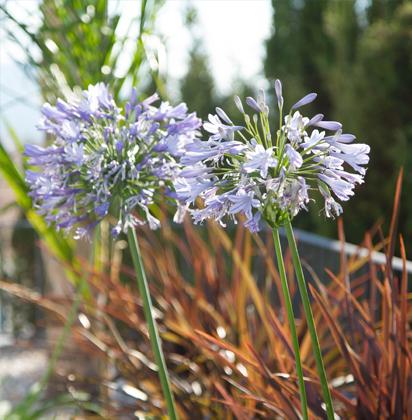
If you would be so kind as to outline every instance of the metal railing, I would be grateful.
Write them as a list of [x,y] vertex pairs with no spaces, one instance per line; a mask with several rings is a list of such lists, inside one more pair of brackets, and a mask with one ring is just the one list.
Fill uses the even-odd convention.
[[[303,258],[312,263],[319,259],[323,262],[328,262],[331,264],[323,264],[322,267],[326,267],[330,269],[337,269],[339,266],[339,261],[342,245],[340,241],[327,238],[298,229],[294,229],[299,248]],[[369,258],[370,250],[366,248],[345,242],[343,250],[348,257],[356,255],[359,258]],[[372,251],[370,257],[370,261],[375,264],[386,264],[386,256],[383,252]],[[403,272],[403,262],[401,258],[397,257],[392,257],[392,267],[394,271]],[[406,270],[408,275],[412,274],[412,261],[406,261]],[[280,233],[283,238],[287,238],[284,232],[281,228]],[[311,258],[315,251],[317,258]],[[311,268],[315,268],[313,264]]]
[[[44,289],[46,273],[43,267],[43,258],[40,250],[36,243],[34,232],[30,224],[26,221],[20,221],[11,226],[0,224],[0,278],[19,281],[19,258],[31,258],[30,273],[20,273],[20,281],[22,276],[31,276],[30,287],[40,292]],[[307,263],[322,281],[328,281],[328,277],[325,271],[325,267],[336,273],[340,266],[340,255],[342,245],[339,241],[327,238],[301,230],[295,228],[295,233],[302,260]],[[371,252],[366,248],[359,247],[349,243],[345,243],[344,248],[345,254],[349,257],[355,255],[359,258],[368,258],[367,262],[359,271],[366,272],[369,268],[370,263],[378,265],[386,263],[386,255],[380,252]],[[13,312],[12,298],[0,290],[0,334],[10,334],[13,330],[13,324],[12,320]],[[25,232],[32,242],[32,246],[24,245],[25,256],[17,256],[19,251],[18,241],[25,237]],[[403,272],[403,261],[395,256],[392,260],[392,267],[395,272]],[[285,250],[287,246],[286,234],[281,228],[280,232],[282,244]],[[406,270],[408,275],[412,275],[412,261],[406,261]],[[24,234],[19,236],[19,232]],[[260,273],[256,273],[259,278]],[[310,272],[308,278],[310,280]]]

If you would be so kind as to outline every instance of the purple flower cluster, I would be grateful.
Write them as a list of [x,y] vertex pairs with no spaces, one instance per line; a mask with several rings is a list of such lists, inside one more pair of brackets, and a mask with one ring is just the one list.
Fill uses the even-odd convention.
[[117,234],[131,226],[147,223],[153,230],[159,226],[159,220],[150,212],[150,206],[157,202],[163,191],[168,193],[181,169],[177,160],[185,153],[187,144],[192,144],[196,139],[201,122],[194,113],[189,114],[185,103],[173,107],[166,102],[161,102],[159,107],[152,105],[159,99],[156,94],[138,103],[135,89],[123,110],[118,107],[104,84],[100,83],[88,88],[81,97],[68,101],[58,100],[55,107],[45,103],[42,110],[43,118],[39,128],[54,136],[53,144],[45,148],[34,145],[26,146],[25,153],[33,169],[25,172],[35,206],[48,222],[65,231],[74,233],[75,238],[87,236],[94,227],[110,213],[115,217],[116,223],[112,233]]
[[[263,220],[273,227],[281,226],[287,217],[293,218],[301,209],[305,209],[310,199],[309,192],[317,188],[324,198],[325,213],[328,218],[341,214],[342,208],[335,198],[346,202],[354,193],[355,185],[363,183],[370,148],[367,144],[354,143],[355,136],[343,133],[341,123],[324,120],[324,115],[318,114],[311,118],[304,117],[297,109],[313,101],[317,95],[310,93],[293,105],[288,115],[283,116],[283,101],[281,81],[277,80],[275,86],[279,115],[279,128],[273,132],[270,126],[269,109],[262,90],[256,99],[248,97],[246,103],[252,111],[252,115],[246,114],[240,98],[236,97],[235,102],[245,121],[245,126],[236,126],[222,109],[216,107],[216,115],[209,115],[209,121],[204,124],[204,129],[210,134],[208,140],[193,139],[185,144],[185,151],[180,160],[183,167],[174,183],[177,198],[180,202],[180,216],[188,209],[196,224],[210,218],[223,224],[226,216],[235,220],[238,215],[243,215],[246,227],[252,232],[259,231]],[[198,207],[197,197],[202,198],[202,207]]]

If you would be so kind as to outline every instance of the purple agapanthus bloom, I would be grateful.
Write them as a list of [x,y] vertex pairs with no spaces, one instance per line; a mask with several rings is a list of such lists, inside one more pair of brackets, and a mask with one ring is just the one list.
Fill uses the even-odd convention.
[[137,99],[137,93],[134,89],[130,99],[123,110],[117,106],[106,85],[98,83],[82,93],[81,97],[67,102],[59,99],[54,107],[47,103],[42,108],[43,118],[39,127],[54,137],[54,143],[47,147],[27,145],[25,151],[31,169],[25,174],[35,206],[48,222],[65,231],[74,233],[75,239],[87,235],[102,219],[111,214],[116,223],[112,233],[117,234],[129,227],[146,223],[154,230],[160,223],[149,210],[163,191],[170,190],[181,169],[177,158],[184,153],[186,145],[195,142],[201,122],[194,113],[190,115],[184,102],[175,107],[166,102],[161,102],[159,107],[152,105],[159,99],[156,94],[139,103]]
[[[211,218],[225,226],[225,216],[235,220],[239,215],[243,215],[246,227],[252,232],[258,232],[264,220],[272,227],[281,226],[287,217],[292,218],[309,204],[311,190],[318,189],[325,200],[325,213],[328,218],[342,214],[342,207],[335,198],[345,201],[354,195],[355,185],[363,183],[366,170],[364,166],[369,162],[369,145],[354,143],[355,135],[342,133],[342,125],[335,121],[324,121],[322,113],[309,118],[302,115],[299,109],[315,100],[317,95],[311,92],[293,105],[289,113],[283,117],[282,83],[276,79],[275,91],[279,113],[279,128],[273,132],[270,126],[269,112],[264,93],[260,91],[257,99],[248,97],[245,102],[254,114],[248,115],[239,97],[235,96],[235,105],[245,119],[245,127],[235,125],[227,114],[220,108],[216,109],[216,115],[209,115],[209,121],[204,123],[204,129],[210,135],[207,140],[195,139],[185,143],[185,150],[180,159],[183,168],[175,182],[176,196],[180,202],[178,216],[180,220],[186,210],[192,214],[195,224]],[[202,207],[198,207],[198,196],[203,199]]]

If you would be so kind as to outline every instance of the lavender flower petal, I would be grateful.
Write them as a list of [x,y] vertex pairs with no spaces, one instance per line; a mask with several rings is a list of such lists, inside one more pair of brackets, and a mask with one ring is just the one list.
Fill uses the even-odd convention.
[[47,222],[68,233],[74,233],[76,239],[87,238],[95,227],[107,216],[111,208],[118,213],[112,215],[118,218],[113,234],[118,235],[121,230],[146,223],[153,229],[158,228],[160,223],[149,211],[149,207],[157,201],[164,190],[170,189],[182,168],[175,158],[185,152],[185,146],[196,140],[201,122],[194,114],[188,114],[187,106],[183,103],[174,107],[166,102],[161,102],[158,108],[153,105],[159,98],[155,94],[138,104],[135,89],[123,110],[117,106],[105,84],[90,85],[79,98],[68,101],[58,100],[55,107],[45,103],[42,110],[43,118],[39,128],[53,135],[56,141],[49,147],[26,145],[25,155],[33,169],[26,171],[26,178],[35,207]]
[[246,100],[247,105],[248,105],[257,112],[262,112],[262,110],[259,106],[255,99],[251,97],[247,97]]
[[308,104],[312,102],[316,99],[317,95],[316,93],[309,93],[297,102],[290,108],[293,110],[299,108]]
[[283,108],[284,100],[282,94],[282,84],[280,80],[276,78],[275,83],[275,90],[277,98],[277,101],[279,109],[281,109]]
[[320,121],[315,124],[312,125],[314,125],[321,128],[332,131],[337,131],[341,129],[342,128],[342,124],[338,122],[334,121]]

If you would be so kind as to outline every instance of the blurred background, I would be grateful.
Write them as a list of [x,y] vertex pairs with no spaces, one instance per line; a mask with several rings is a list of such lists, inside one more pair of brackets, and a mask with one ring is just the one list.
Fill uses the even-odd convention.
[[[321,112],[329,119],[342,122],[345,130],[372,147],[366,180],[349,203],[345,203],[340,233],[336,220],[326,219],[315,202],[295,219],[305,248],[304,256],[314,265],[318,281],[326,283],[325,266],[346,277],[338,239],[362,245],[370,254],[352,252],[357,261],[348,271],[360,274],[356,298],[379,299],[370,290],[371,276],[378,282],[394,278],[384,266],[381,277],[370,272],[390,261],[394,253],[399,259],[392,269],[408,273],[411,263],[403,264],[412,251],[412,44],[412,2],[404,0],[196,0],[141,1],[91,0],[0,0],[0,107],[1,111],[0,188],[0,335],[5,356],[0,356],[0,398],[8,409],[28,395],[36,395],[36,410],[41,396],[27,387],[46,374],[61,384],[54,389],[66,391],[80,376],[87,380],[85,371],[69,380],[73,348],[66,348],[66,366],[51,370],[47,360],[58,342],[67,342],[68,333],[62,337],[62,323],[81,341],[85,360],[97,351],[104,361],[88,368],[111,384],[102,391],[96,384],[79,384],[77,390],[87,390],[85,401],[112,401],[102,407],[122,419],[122,410],[137,401],[156,414],[160,410],[158,401],[151,402],[151,384],[136,389],[128,381],[142,364],[150,370],[150,363],[144,360],[145,332],[138,318],[125,319],[118,309],[135,298],[128,291],[128,256],[124,239],[114,244],[107,239],[92,252],[94,259],[90,264],[81,258],[91,247],[82,243],[80,249],[45,225],[33,211],[22,176],[21,147],[28,142],[42,144],[48,141],[36,130],[41,104],[101,80],[109,84],[120,102],[136,85],[142,98],[157,90],[163,98],[174,102],[183,100],[204,119],[217,105],[234,115],[233,95],[253,95],[262,87],[274,103],[274,79],[282,79],[286,104],[290,105],[307,93],[318,92],[318,100],[307,110],[310,115]],[[196,327],[221,339],[228,337],[244,351],[249,351],[238,332],[240,318],[252,330],[246,341],[255,337],[269,367],[293,368],[292,359],[284,365],[266,355],[265,345],[276,340],[271,334],[254,336],[257,322],[264,321],[279,334],[284,322],[280,308],[279,325],[259,310],[260,304],[271,306],[278,298],[270,279],[276,281],[276,270],[267,261],[260,270],[250,236],[240,228],[216,237],[212,226],[196,231],[186,225],[181,232],[171,225],[157,236],[144,231],[149,271],[154,279],[160,312],[171,311],[177,318],[164,325],[173,364],[177,365],[175,384],[182,394],[189,393],[199,413],[223,413],[209,406],[211,398],[248,406],[245,416],[262,409],[256,404],[239,402],[224,383],[222,389],[206,392],[219,375],[227,375],[228,355],[217,352],[215,364],[226,358],[218,376],[211,364],[212,343],[195,339],[204,352],[189,354],[182,340],[193,340]],[[80,266],[87,272],[93,301],[76,301]],[[168,280],[155,267],[150,244],[158,243],[165,262],[173,261]],[[253,274],[263,293],[249,304],[240,286]],[[246,315],[239,317],[222,309],[238,301],[240,293]],[[349,374],[351,363],[329,367],[341,377]],[[403,167],[402,191],[394,202],[396,182]],[[126,385],[128,392],[113,398],[113,388]],[[341,313],[346,327],[352,313],[348,305]],[[189,297],[197,296],[198,309],[186,307]],[[172,282],[178,277],[183,284],[180,298]],[[288,406],[281,398],[277,410],[287,415]],[[371,257],[373,251],[390,252],[377,261]],[[380,310],[370,312],[372,325],[382,314]],[[178,364],[185,365],[183,377],[191,384],[187,391]],[[183,312],[193,321],[191,327],[183,324]],[[274,398],[254,389],[255,398]],[[218,249],[227,249],[224,260],[217,259]],[[112,297],[102,284],[117,291],[120,296]],[[325,332],[326,348],[336,349]],[[182,402],[181,412],[193,410],[187,402]],[[236,258],[227,241],[232,241],[239,253]],[[30,379],[20,385],[18,371]],[[81,401],[71,391],[68,402]],[[201,267],[214,258],[213,269]],[[302,343],[306,337],[304,321],[301,326]],[[203,251],[191,256],[190,246]],[[309,370],[313,362],[308,352],[306,361]],[[191,380],[202,373],[207,381]],[[84,317],[75,316],[80,304]],[[48,311],[54,312],[55,321],[49,321]],[[399,279],[395,294],[403,290]],[[90,406],[85,411],[98,412],[98,408]],[[129,367],[118,367],[118,359]],[[228,286],[229,298],[221,289]],[[405,247],[398,241],[401,233]],[[260,238],[262,248],[267,238]]]
[[[379,220],[388,219],[395,181],[400,167],[405,169],[404,193],[399,226],[409,244],[412,233],[412,220],[406,216],[412,212],[412,199],[407,199],[412,193],[412,72],[411,66],[412,34],[412,7],[409,1],[400,0],[338,1],[333,0],[283,1],[174,1],[156,2],[156,16],[145,39],[148,71],[140,71],[144,81],[132,74],[137,64],[132,62],[134,45],[138,35],[138,26],[130,24],[139,14],[140,6],[131,1],[107,1],[107,12],[111,20],[117,15],[115,38],[107,40],[105,53],[112,54],[111,47],[118,47],[120,38],[128,37],[124,50],[115,52],[115,63],[106,63],[107,57],[96,58],[95,44],[107,37],[96,24],[96,33],[88,40],[81,29],[72,28],[73,33],[57,33],[52,28],[68,19],[77,17],[82,25],[92,33],[96,12],[94,2],[68,2],[67,16],[55,10],[67,2],[3,1],[0,88],[2,136],[6,149],[13,151],[13,143],[5,127],[11,125],[22,142],[42,142],[42,134],[36,131],[40,104],[57,96],[63,77],[68,87],[84,87],[101,79],[117,86],[119,98],[128,92],[132,80],[138,81],[141,91],[152,92],[160,82],[162,95],[175,101],[183,100],[204,118],[218,105],[234,111],[232,96],[253,93],[263,87],[273,98],[273,81],[279,77],[284,83],[287,103],[291,104],[307,92],[316,91],[320,96],[309,112],[322,112],[328,117],[342,122],[346,131],[355,134],[359,140],[371,145],[371,159],[366,183],[345,207],[345,218],[352,221],[347,227],[347,239],[353,242],[360,240],[365,229],[369,229]],[[318,216],[319,209],[300,215],[296,221],[302,227],[330,237],[337,237],[335,223]],[[36,36],[35,40],[26,32],[25,28]]]

